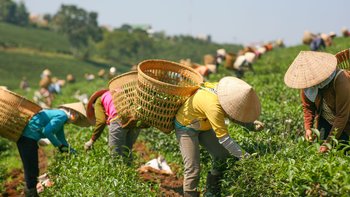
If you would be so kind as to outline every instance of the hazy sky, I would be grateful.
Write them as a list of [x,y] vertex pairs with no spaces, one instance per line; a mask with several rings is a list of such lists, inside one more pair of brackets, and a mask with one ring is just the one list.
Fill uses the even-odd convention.
[[57,12],[61,4],[73,4],[88,11],[94,11],[98,13],[99,25],[109,25],[113,27],[119,27],[123,24],[150,24],[155,31],[163,31],[168,35],[200,35],[207,34],[211,35],[213,41],[221,43],[238,43],[245,44],[275,40],[279,38],[283,39],[287,45],[293,45],[301,43],[301,38],[305,30],[317,33],[323,32],[326,33],[333,31],[340,35],[342,27],[350,28],[350,0],[123,0],[24,0],[25,5],[30,12],[41,14],[45,13],[49,13],[53,14]]

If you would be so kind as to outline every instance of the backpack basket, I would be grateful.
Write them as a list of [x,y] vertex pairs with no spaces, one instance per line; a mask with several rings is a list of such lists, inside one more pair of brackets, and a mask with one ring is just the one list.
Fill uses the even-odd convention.
[[197,72],[191,68],[178,63],[164,60],[146,60],[138,64],[138,79],[137,94],[138,98],[137,100],[138,108],[136,111],[140,119],[147,124],[156,128],[165,133],[170,133],[174,128],[174,120],[176,113],[186,99],[196,92],[203,80],[202,76]]
[[42,109],[40,106],[13,92],[0,88],[0,136],[1,136],[15,142],[19,139],[22,134],[25,127],[31,118]]
[[349,49],[346,49],[341,51],[337,53],[335,54],[337,55],[335,55],[337,59],[337,67],[341,69],[350,70],[350,53]]
[[138,78],[137,71],[131,71],[115,77],[111,79],[108,86],[110,91],[112,95],[113,103],[116,109],[118,114],[118,118],[120,121],[122,127],[124,128],[128,126],[135,126],[137,120],[136,113],[137,106],[136,105],[136,97],[137,99],[136,91],[136,87],[138,82]]

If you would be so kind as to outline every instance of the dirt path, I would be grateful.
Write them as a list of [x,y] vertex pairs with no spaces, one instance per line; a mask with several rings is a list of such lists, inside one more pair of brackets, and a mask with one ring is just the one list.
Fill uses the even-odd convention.
[[[148,171],[139,171],[140,178],[145,181],[147,181],[155,184],[159,184],[160,188],[161,196],[167,196],[178,197],[182,196],[183,192],[182,186],[183,182],[183,178],[181,176],[180,178],[175,175],[166,174],[156,169],[148,168]],[[5,190],[0,196],[5,197],[22,197],[25,195],[23,194],[24,180],[23,169],[13,169],[7,176],[9,181],[5,182]],[[142,159],[143,164],[152,159],[158,156],[157,154],[149,150],[143,142],[138,142],[134,144],[134,149],[139,155]],[[38,152],[39,156],[39,163],[40,175],[47,171],[48,163],[48,159],[47,155],[43,149],[39,148]],[[170,167],[174,172],[178,171],[179,167],[174,164],[169,163]]]
[[[180,178],[175,175],[171,175],[167,174],[164,173],[159,170],[148,168],[148,170],[146,171],[139,171],[139,174],[142,180],[158,184],[160,185],[160,189],[161,195],[159,196],[169,196],[178,197],[183,196],[183,191],[182,187],[183,183],[183,179],[182,177]],[[146,162],[156,157],[158,155],[154,153],[153,153],[146,147],[144,143],[140,142],[138,142],[134,144],[134,150],[139,154],[142,159]],[[173,171],[176,172],[178,168],[176,165],[169,163],[170,166]]]

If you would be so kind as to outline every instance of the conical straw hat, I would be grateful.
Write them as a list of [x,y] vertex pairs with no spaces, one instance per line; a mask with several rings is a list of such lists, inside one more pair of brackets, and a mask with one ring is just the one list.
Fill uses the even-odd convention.
[[284,77],[284,81],[287,86],[292,88],[301,89],[307,88],[311,87],[320,83],[326,79],[336,70],[337,60],[335,56],[331,54],[322,52],[306,51],[301,51],[290,66],[286,73]]
[[104,93],[108,91],[108,89],[101,89],[103,90],[99,90],[93,93],[89,99],[86,110],[86,114],[88,119],[91,124],[95,124],[96,119],[95,118],[95,114],[93,105],[99,97],[103,95]]
[[76,126],[86,127],[90,126],[90,124],[86,116],[86,113],[85,108],[82,102],[77,102],[75,103],[71,103],[60,105],[59,108],[65,108],[73,110],[79,113],[79,119],[74,122],[73,124],[78,125]]
[[241,122],[248,123],[257,120],[261,112],[261,107],[259,99],[257,95],[251,86],[244,81],[240,79],[233,77],[224,77],[219,81],[218,88],[218,98],[221,105],[225,112],[233,119]]

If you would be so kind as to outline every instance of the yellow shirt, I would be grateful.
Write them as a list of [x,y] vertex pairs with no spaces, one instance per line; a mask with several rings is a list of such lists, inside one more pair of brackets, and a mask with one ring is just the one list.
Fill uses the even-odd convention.
[[[225,124],[225,118],[226,114],[220,104],[218,98],[217,94],[208,90],[204,88],[201,88],[184,103],[178,111],[176,116],[176,120],[182,125],[200,131],[206,131],[212,128],[215,132],[217,137],[219,138],[229,133]],[[216,87],[216,82],[215,84],[211,83],[206,83],[204,87]]]

